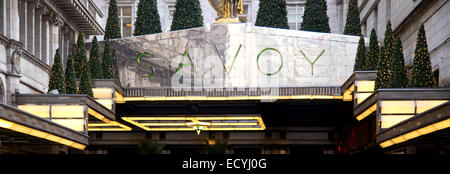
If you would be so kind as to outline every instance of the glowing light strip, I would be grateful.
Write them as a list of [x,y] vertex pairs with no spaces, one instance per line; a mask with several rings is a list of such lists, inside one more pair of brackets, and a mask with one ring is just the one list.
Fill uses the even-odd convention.
[[123,120],[128,122],[132,124],[145,130],[150,131],[150,129],[148,127],[144,126],[137,122],[132,120],[132,119],[126,117],[122,117]]
[[[228,123],[215,123],[213,122],[209,124],[212,126],[255,126],[259,124],[256,122],[252,122],[244,123],[240,122]],[[141,125],[148,126],[185,126],[188,124],[186,123],[140,123]]]
[[[150,128],[146,126],[191,126],[197,123],[205,123],[202,125],[219,126],[261,126],[259,127],[249,127],[251,128],[246,127],[242,128],[243,127],[234,127],[214,128],[206,127],[202,130],[265,130],[266,127],[261,117],[259,116],[234,117],[183,117],[178,117],[122,117],[122,119],[145,130],[150,131],[191,131],[193,128],[184,128],[180,127],[176,128]],[[150,120],[163,120],[167,121],[169,120],[174,121],[178,120],[193,121],[186,123],[187,122],[181,123],[140,123],[136,121],[148,121]],[[256,120],[259,122],[210,122],[212,123],[206,122],[201,122],[198,120]]]
[[120,93],[116,90],[114,90],[114,101],[117,103],[124,103],[125,101],[125,100],[122,94]]
[[181,117],[183,116],[177,117],[173,117],[174,116],[170,117],[122,117],[122,119],[128,119],[137,121],[140,120],[255,120],[262,117],[256,116],[238,117]]
[[[201,130],[218,131],[225,131],[242,130],[265,130],[265,127],[255,128],[212,128],[206,127]],[[149,131],[191,131],[194,129],[192,128],[149,128]]]
[[[130,131],[133,129],[129,127],[120,123],[115,121],[111,121],[110,123],[88,123],[88,131]],[[91,128],[94,127],[108,127],[110,126],[118,126],[121,128]]]
[[106,122],[104,123],[109,123],[112,121],[110,120],[101,114],[92,109],[88,107],[88,113],[93,116],[100,120]]
[[6,120],[0,119],[0,127],[18,132],[19,132],[33,136],[40,138],[47,139],[47,140],[66,145],[77,149],[84,150],[86,146],[70,140],[48,133],[41,131],[25,126],[12,122]]
[[375,111],[376,111],[377,107],[377,104],[375,104],[373,105],[363,112],[356,117],[357,120],[360,121],[368,116]]
[[195,120],[192,122],[184,123],[188,126],[200,126],[198,125],[204,126],[208,126],[212,124],[208,122],[202,122]]
[[212,101],[233,100],[261,100],[278,99],[280,100],[299,99],[344,99],[344,97],[342,96],[317,95],[295,95],[293,96],[240,96],[220,97],[216,97],[198,96],[166,97],[124,97],[124,101],[178,101],[204,101],[208,100]]
[[383,142],[379,144],[381,146],[379,147],[385,148],[391,146],[395,144],[401,143],[408,140],[424,135],[440,130],[445,129],[450,127],[450,118],[433,124],[432,124],[418,129],[404,134],[391,139]]
[[352,92],[353,94],[354,88],[354,84],[353,84],[344,92],[343,97],[343,101],[352,101],[353,99]]

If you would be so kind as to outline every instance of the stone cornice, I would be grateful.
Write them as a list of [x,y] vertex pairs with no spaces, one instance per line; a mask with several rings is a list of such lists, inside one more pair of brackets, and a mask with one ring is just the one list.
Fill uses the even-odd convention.
[[3,45],[7,46],[9,42],[9,38],[8,38],[2,34],[0,34],[0,43]]
[[8,37],[3,35],[4,34],[0,34],[0,44],[1,44],[8,48],[15,48],[13,49],[23,48],[24,45],[23,42],[18,41],[13,39],[9,39]]

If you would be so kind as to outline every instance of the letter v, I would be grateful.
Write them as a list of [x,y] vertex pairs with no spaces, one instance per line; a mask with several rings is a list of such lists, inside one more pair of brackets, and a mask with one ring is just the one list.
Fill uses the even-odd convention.
[[227,75],[230,73],[234,65],[236,59],[239,53],[242,46],[242,44],[239,45],[237,52],[236,52],[231,65],[229,69],[227,70],[226,66],[225,68],[225,63],[223,59],[218,50],[218,49],[214,43],[213,42],[216,51],[220,59],[223,66],[224,71],[228,74]]

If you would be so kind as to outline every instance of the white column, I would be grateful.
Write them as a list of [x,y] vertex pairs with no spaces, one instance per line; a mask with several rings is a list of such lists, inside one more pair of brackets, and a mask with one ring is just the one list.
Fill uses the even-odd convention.
[[52,59],[54,55],[53,56],[54,49],[57,49],[55,48],[54,47],[54,31],[55,25],[51,22],[49,22],[48,25],[48,33],[49,31],[48,36],[49,36],[48,39],[48,51],[47,58],[47,62],[50,66],[52,63]]
[[41,24],[42,18],[42,12],[43,12],[41,8],[36,8],[35,13],[35,41],[34,39],[35,47],[34,54],[37,58],[41,59],[41,36],[42,22]]
[[27,7],[27,30],[26,28],[27,36],[27,43],[26,47],[29,52],[34,53],[34,21],[35,23],[34,16],[36,2],[28,2]]
[[64,30],[65,26],[61,26],[59,31],[59,46],[58,48],[62,57],[64,54],[64,46],[65,44],[64,39],[65,41]]
[[0,0],[0,20],[1,18],[0,25],[0,33],[5,34],[6,28],[6,0]]
[[61,44],[60,42],[61,38],[60,34],[61,30],[61,28],[63,25],[64,24],[61,18],[56,15],[58,14],[55,14],[52,18],[53,21],[51,26],[52,30],[52,40],[51,38],[52,46],[51,53],[49,59],[50,59],[49,64],[49,65],[53,65],[54,59],[53,61],[56,51],[56,49],[60,48]]
[[48,59],[49,51],[49,16],[48,14],[44,14],[42,17],[42,27],[41,29],[42,33],[41,37],[42,35],[41,41],[42,39],[41,48],[41,60],[46,63],[49,64],[49,57]]
[[27,46],[27,11],[27,2],[24,0],[20,0],[19,3],[19,9],[20,31],[20,41],[23,42],[25,47]]
[[62,56],[63,69],[64,68],[65,70],[65,60],[69,59],[68,58],[68,54],[71,54],[69,53],[70,41],[70,32],[68,33],[66,33],[65,38],[64,52],[64,56]]
[[7,16],[6,25],[6,36],[10,38],[10,39],[19,40],[19,14],[17,8],[18,10],[18,0],[6,0],[6,14],[7,12],[6,18]]

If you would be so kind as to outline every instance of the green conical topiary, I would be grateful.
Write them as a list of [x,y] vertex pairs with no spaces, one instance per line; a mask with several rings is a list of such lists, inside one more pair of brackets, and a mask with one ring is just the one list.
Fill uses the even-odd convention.
[[75,72],[76,78],[80,78],[83,66],[87,63],[86,48],[84,40],[84,36],[82,32],[79,32],[75,54],[74,63]]
[[415,48],[413,64],[409,81],[408,87],[414,88],[421,87],[436,87],[437,85],[436,79],[434,77],[432,71],[431,63],[430,58],[430,54],[428,50],[427,41],[425,31],[423,23],[419,30]]
[[371,33],[370,38],[369,48],[366,60],[366,70],[376,70],[377,68],[378,61],[379,57],[379,47],[376,33],[375,29],[372,29]]
[[69,94],[77,94],[77,84],[75,75],[74,70],[74,62],[73,57],[70,53],[68,56],[68,59],[66,65],[65,73],[65,77],[66,93]]
[[155,0],[140,0],[138,4],[137,17],[135,22],[135,26],[134,35],[137,36],[141,35],[157,33],[161,33],[162,32],[161,27],[160,18],[157,7],[157,1]]
[[173,20],[171,26],[171,31],[173,31],[185,29],[198,27],[202,27],[203,25],[203,20],[202,11],[199,0],[177,0],[175,6],[175,11],[173,16]]
[[99,54],[99,50],[97,40],[98,39],[94,36],[92,43],[92,46],[90,52],[90,56],[89,61],[91,77],[93,79],[101,79],[103,78],[102,73],[101,64]]
[[394,50],[394,54],[392,58],[392,62],[390,63],[391,67],[391,75],[389,88],[404,88],[406,87],[408,82],[407,77],[407,72],[406,70],[404,58],[402,44],[400,38],[397,38],[395,43]]
[[106,41],[104,46],[104,50],[102,64],[103,79],[115,79],[115,72],[112,58],[112,54],[108,39]]
[[380,54],[378,63],[377,68],[377,74],[375,84],[375,90],[377,89],[384,88],[388,88],[390,85],[391,72],[391,67],[390,63],[392,62],[391,59],[394,54],[393,55],[394,49],[394,43],[391,25],[391,24],[390,20],[388,22],[385,35],[383,48],[381,53]]
[[61,50],[57,49],[55,55],[54,62],[50,76],[49,85],[49,91],[56,89],[57,89],[60,94],[64,94],[66,92],[65,85],[65,81],[64,72],[63,72],[61,56],[60,51]]
[[306,0],[305,7],[305,11],[303,16],[303,20],[301,26],[301,30],[308,31],[322,32],[326,33],[330,33],[329,20],[328,16],[327,15],[327,5],[325,0]]
[[75,74],[77,74],[78,75],[80,79],[80,83],[78,91],[79,94],[86,94],[90,96],[93,96],[91,82],[90,67],[87,61],[86,50],[84,49],[86,49],[84,41],[84,37],[82,32],[80,32],[78,37],[76,53],[74,64],[75,64]]
[[257,17],[255,25],[258,26],[277,28],[282,28],[289,29],[287,17],[286,1],[284,0],[260,0],[259,7],[257,14]]
[[116,82],[120,84],[120,76],[118,67],[116,54],[116,50],[114,47],[112,50],[112,57],[115,73],[114,72]]
[[91,83],[91,79],[89,69],[90,69],[88,65],[84,66],[82,71],[81,73],[80,82],[80,86],[78,92],[78,94],[85,94],[90,96],[93,97],[92,87]]
[[362,71],[366,70],[366,48],[364,38],[363,36],[360,36],[360,38],[358,46],[357,53],[354,66],[354,71]]
[[121,38],[121,29],[119,21],[118,13],[118,9],[116,0],[110,0],[109,5],[107,22],[106,24],[105,31],[104,40],[110,39]]
[[357,0],[350,0],[349,3],[349,7],[347,15],[346,23],[344,31],[345,36],[346,35],[353,35],[360,36],[361,34],[361,28],[359,12],[358,8],[358,4]]

